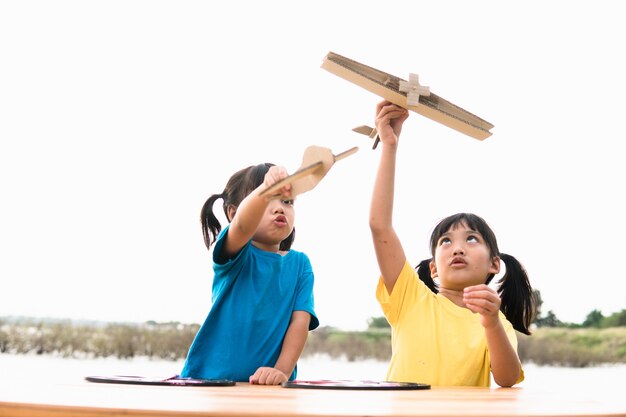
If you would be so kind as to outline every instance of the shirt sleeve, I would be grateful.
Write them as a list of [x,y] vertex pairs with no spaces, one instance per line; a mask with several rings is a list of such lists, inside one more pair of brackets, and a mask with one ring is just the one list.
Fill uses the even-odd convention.
[[298,282],[295,305],[294,306],[294,311],[305,311],[309,313],[311,317],[309,325],[309,330],[315,330],[319,325],[319,321],[314,310],[314,276],[310,261],[306,255],[302,253],[303,261],[302,260],[303,265],[302,270],[298,278]]
[[214,274],[212,288],[212,298],[214,302],[216,297],[238,277],[245,263],[245,258],[249,256],[251,244],[249,240],[238,253],[233,257],[221,262],[221,264],[218,256],[224,245],[226,233],[231,225],[229,224],[219,234],[213,249],[213,268]]
[[381,275],[380,275],[376,293],[376,297],[380,304],[384,314],[391,326],[395,326],[406,307],[412,303],[419,302],[419,299],[424,296],[426,290],[430,291],[420,279],[412,266],[406,261],[398,277],[391,293],[388,292]]

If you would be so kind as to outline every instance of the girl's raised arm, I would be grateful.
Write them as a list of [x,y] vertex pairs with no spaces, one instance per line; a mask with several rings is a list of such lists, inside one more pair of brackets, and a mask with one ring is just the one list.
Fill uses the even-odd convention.
[[382,277],[388,292],[391,293],[400,272],[404,265],[406,258],[403,248],[392,224],[396,160],[396,156],[400,134],[403,122],[408,118],[408,111],[385,100],[377,104],[376,112],[376,128],[382,144],[381,156],[375,181],[370,210],[370,218],[369,222],[376,255]]

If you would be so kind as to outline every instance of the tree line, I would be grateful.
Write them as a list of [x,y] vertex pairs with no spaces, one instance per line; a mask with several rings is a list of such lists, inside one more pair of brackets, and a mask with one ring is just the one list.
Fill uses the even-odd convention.
[[536,316],[533,323],[538,327],[554,327],[577,328],[605,328],[622,327],[626,326],[626,308],[620,311],[605,317],[600,310],[595,309],[588,313],[586,317],[582,323],[570,323],[559,320],[554,312],[550,310],[544,315],[542,312],[543,301],[539,290],[534,290],[535,297],[537,308]]
[[[176,361],[184,359],[199,328],[198,324],[166,323],[114,323],[100,324],[30,319],[0,319],[0,354],[33,354],[80,358],[116,357],[120,359],[131,359],[135,357],[143,357]],[[587,328],[549,327],[536,328],[531,337],[518,333],[518,353],[523,363],[530,362],[541,365],[570,366],[579,367],[615,363],[626,363],[626,326],[607,328]],[[302,356],[322,355],[353,361],[373,359],[387,362],[391,356],[391,329],[382,327],[386,321],[382,316],[369,319],[369,329],[364,331],[345,331],[329,327],[321,327],[310,333]]]
[[[111,323],[85,322],[73,322],[69,320],[0,317],[0,353],[25,354],[47,354],[65,357],[96,358],[103,357],[116,357],[120,359],[139,357],[172,360],[184,359],[199,328],[199,324],[184,324],[179,322]],[[539,364],[567,366],[585,366],[604,363],[626,363],[626,309],[607,316],[596,310],[591,311],[581,324],[560,321],[551,310],[543,315],[541,309],[543,302],[539,291],[535,291],[537,309],[535,317],[532,336],[518,335],[520,360]],[[366,331],[345,331],[329,327],[321,327],[310,333],[302,356],[322,354],[335,358],[344,358],[351,361],[369,359],[387,361],[391,357],[390,328],[385,317],[370,317]]]

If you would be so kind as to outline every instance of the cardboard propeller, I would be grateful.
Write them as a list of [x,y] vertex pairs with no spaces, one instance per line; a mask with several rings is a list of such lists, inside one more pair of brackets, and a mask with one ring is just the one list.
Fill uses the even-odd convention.
[[293,197],[311,190],[320,182],[331,168],[335,162],[353,154],[358,151],[358,147],[354,147],[338,154],[334,155],[330,149],[318,146],[309,146],[305,150],[300,168],[294,173],[272,185],[261,192],[260,196],[270,195],[274,198],[278,198],[281,195],[276,192],[287,184],[291,184],[291,195]]

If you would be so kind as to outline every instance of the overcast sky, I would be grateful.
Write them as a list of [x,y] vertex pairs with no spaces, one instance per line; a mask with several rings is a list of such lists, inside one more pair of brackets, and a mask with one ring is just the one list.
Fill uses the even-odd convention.
[[316,308],[321,324],[348,329],[364,329],[369,317],[383,315],[374,297],[378,271],[368,228],[369,203],[378,157],[367,138],[350,130],[359,124],[372,125],[377,96],[319,68],[329,50],[406,79],[412,71],[436,94],[496,125],[492,137],[480,142],[412,112],[402,131],[394,222],[412,264],[428,257],[428,235],[441,218],[463,210],[482,215],[496,231],[501,251],[515,255],[528,269],[532,285],[543,293],[544,311],[553,310],[562,321],[581,322],[593,308],[607,315],[626,308],[624,166],[624,101],[626,86],[623,53],[626,30],[620,1],[437,1],[361,1],[106,1],[3,1],[0,6],[0,314],[115,321],[163,321],[202,322],[210,308],[211,258],[203,243],[199,221],[200,208],[211,193],[219,193],[236,169],[268,161],[296,170],[307,145],[325,146],[337,153],[358,145],[360,151],[336,164],[317,188],[296,200],[296,249],[308,254],[314,267]]

